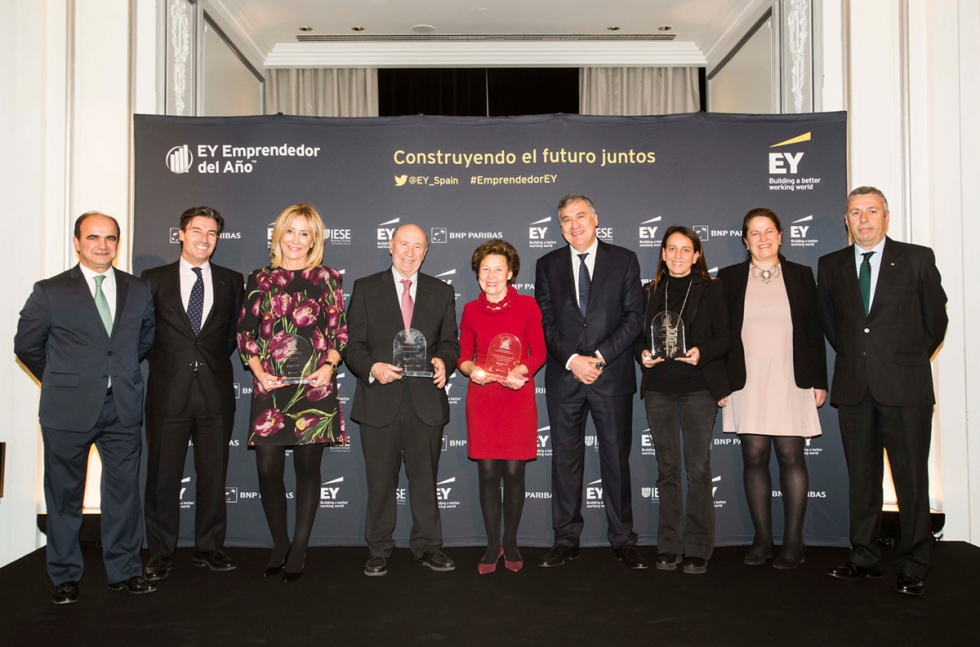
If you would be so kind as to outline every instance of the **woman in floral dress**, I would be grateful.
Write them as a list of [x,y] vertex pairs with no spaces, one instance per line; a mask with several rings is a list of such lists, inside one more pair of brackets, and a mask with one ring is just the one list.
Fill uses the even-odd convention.
[[[277,217],[273,229],[270,250],[270,266],[252,271],[247,281],[245,302],[238,326],[238,349],[254,378],[248,439],[248,446],[255,448],[261,498],[275,547],[264,576],[280,574],[286,582],[300,578],[305,564],[307,548],[319,500],[320,464],[324,446],[348,443],[337,393],[336,374],[348,337],[340,273],[322,265],[325,235],[321,217],[312,205],[301,203],[289,207]],[[292,544],[287,533],[286,488],[283,480],[286,448],[292,448],[296,480],[296,519]],[[308,384],[286,385],[276,375],[293,374],[285,370],[286,360],[299,345],[313,352],[297,354]]]

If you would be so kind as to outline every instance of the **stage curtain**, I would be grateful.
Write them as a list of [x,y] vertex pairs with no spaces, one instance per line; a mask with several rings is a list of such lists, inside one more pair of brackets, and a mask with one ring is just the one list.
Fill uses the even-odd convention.
[[696,112],[700,109],[698,68],[694,67],[588,67],[580,69],[580,115],[616,115],[620,116],[655,115]]
[[377,68],[267,68],[265,72],[265,114],[281,113],[288,115],[345,117],[365,117],[378,116],[378,95]]

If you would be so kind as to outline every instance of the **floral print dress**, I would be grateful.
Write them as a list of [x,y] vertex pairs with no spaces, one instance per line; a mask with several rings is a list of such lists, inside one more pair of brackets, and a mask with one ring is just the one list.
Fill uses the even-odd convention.
[[[343,353],[348,337],[341,275],[333,269],[317,265],[301,272],[267,267],[253,271],[248,277],[246,295],[237,330],[238,349],[247,369],[249,358],[258,357],[266,373],[275,374],[275,365],[282,364],[294,335],[305,339],[313,348],[312,365],[318,368],[327,362],[330,349]],[[316,388],[306,385],[293,385],[268,391],[254,378],[247,445],[302,445],[314,443],[344,446],[348,441],[338,396],[335,371],[329,384]]]

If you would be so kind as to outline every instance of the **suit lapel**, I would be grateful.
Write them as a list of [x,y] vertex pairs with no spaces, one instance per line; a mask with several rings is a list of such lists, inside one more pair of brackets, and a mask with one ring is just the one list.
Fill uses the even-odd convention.
[[854,244],[848,247],[840,268],[841,274],[841,280],[845,290],[849,294],[853,301],[855,306],[864,317],[865,315],[864,302],[861,296],[854,256]]
[[382,300],[390,310],[391,314],[398,323],[399,328],[403,327],[403,320],[400,303],[400,285],[396,288],[393,275],[393,270],[389,270],[379,275],[379,289],[382,295]]
[[[71,277],[74,282],[72,287],[75,294],[81,305],[81,309],[87,313],[89,319],[99,330],[104,340],[109,342],[109,336],[103,324],[102,319],[95,304],[93,295],[81,270],[78,264],[72,271]],[[120,310],[117,298],[117,317]],[[118,294],[118,280],[117,282],[117,296]]]
[[167,267],[161,282],[161,293],[172,295],[167,304],[156,304],[156,308],[170,307],[177,313],[176,320],[180,322],[180,328],[190,339],[195,337],[182,301],[180,287],[179,261]]
[[885,245],[879,267],[879,271],[874,293],[874,298],[872,302],[869,314],[869,318],[879,309],[879,304],[886,294],[890,285],[898,271],[897,266],[902,255],[899,246],[889,239],[887,239]]
[[[202,323],[201,332],[203,334],[207,327],[215,319],[215,312],[219,309],[219,305],[223,302],[225,297],[228,293],[229,287],[226,280],[222,277],[223,273],[215,270],[216,268],[212,263],[210,267],[212,296],[212,306],[205,321]],[[190,325],[189,320],[184,313],[189,327]],[[179,274],[178,276],[178,288],[179,286]],[[208,289],[206,285],[204,289]]]
[[128,277],[123,273],[113,269],[116,286],[116,304],[115,313],[112,331],[112,338],[116,333],[120,328],[129,287]]
[[421,274],[417,274],[418,283],[413,311],[412,328],[420,328],[416,324],[422,317],[422,313],[426,312],[430,298],[430,294],[428,288],[421,281]]
[[[705,281],[698,275],[694,274],[693,269],[691,274],[693,283],[687,303],[683,308],[688,317],[688,321],[692,323],[696,314],[699,303],[706,287]],[[684,313],[679,313],[682,317]]]
[[736,271],[732,272],[732,284],[730,287],[732,293],[735,297],[732,302],[733,308],[731,324],[741,330],[744,320],[744,305],[749,273],[749,262],[747,261],[736,266]]

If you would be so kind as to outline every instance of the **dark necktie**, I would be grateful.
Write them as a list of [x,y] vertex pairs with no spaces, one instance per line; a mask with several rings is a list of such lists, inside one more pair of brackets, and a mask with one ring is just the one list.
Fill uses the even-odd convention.
[[188,304],[187,315],[195,336],[199,335],[201,329],[204,303],[204,286],[201,267],[193,267],[192,270],[196,275],[195,283],[193,284]]
[[876,253],[872,251],[862,253],[863,259],[859,272],[859,284],[866,315],[868,315],[870,310],[871,296],[871,273],[870,258]]
[[580,261],[578,287],[579,297],[579,307],[584,317],[587,313],[589,297],[591,286],[591,280],[588,269],[586,265],[586,258],[589,253],[578,254]]

